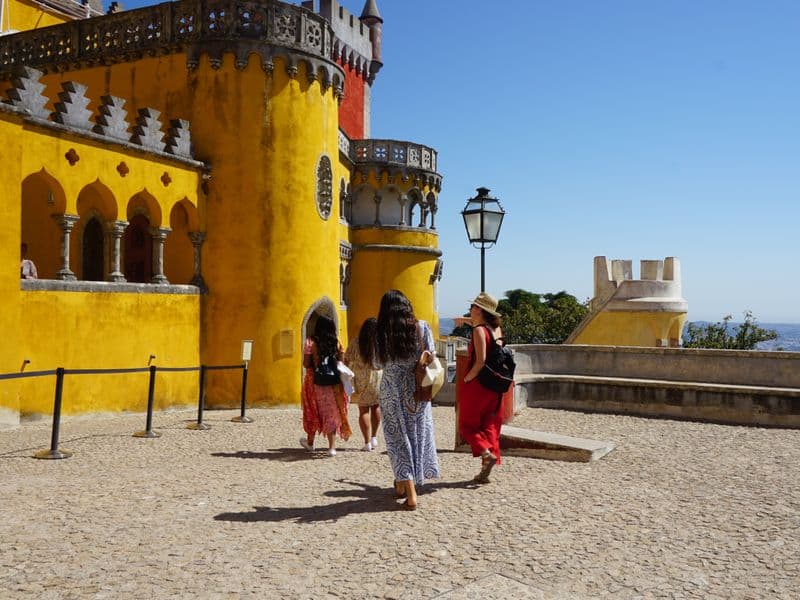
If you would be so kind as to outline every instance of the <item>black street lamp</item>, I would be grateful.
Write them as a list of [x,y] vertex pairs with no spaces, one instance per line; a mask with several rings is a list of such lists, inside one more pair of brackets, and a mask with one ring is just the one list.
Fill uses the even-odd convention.
[[481,253],[481,292],[485,291],[485,248],[490,247],[496,243],[505,213],[498,199],[489,196],[489,188],[479,187],[477,196],[468,200],[462,214],[469,241],[474,247],[480,247]]

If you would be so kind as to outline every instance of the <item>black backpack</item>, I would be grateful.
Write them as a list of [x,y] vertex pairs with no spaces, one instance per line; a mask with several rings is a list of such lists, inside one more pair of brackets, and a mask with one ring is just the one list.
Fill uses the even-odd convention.
[[320,356],[318,365],[314,368],[313,375],[314,384],[324,386],[338,385],[341,381],[340,374],[338,370],[338,362],[335,356],[331,355]]
[[510,387],[513,382],[513,378],[516,367],[512,351],[503,345],[498,344],[498,340],[502,340],[503,338],[495,339],[491,329],[485,327],[491,338],[491,342],[487,350],[485,363],[483,367],[479,372],[477,378],[480,384],[490,390],[500,393],[505,393]]

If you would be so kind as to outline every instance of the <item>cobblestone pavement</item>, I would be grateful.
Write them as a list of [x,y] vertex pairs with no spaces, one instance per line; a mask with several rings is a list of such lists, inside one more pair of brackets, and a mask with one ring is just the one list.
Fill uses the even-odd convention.
[[300,411],[295,409],[252,410],[253,425],[231,423],[235,411],[206,412],[209,432],[184,429],[193,412],[157,413],[154,427],[164,435],[159,439],[135,439],[129,434],[143,427],[144,415],[75,417],[62,422],[61,446],[74,452],[72,459],[51,461],[31,459],[33,451],[50,446],[49,425],[34,422],[0,434],[0,593],[3,598],[445,598],[799,598],[800,590],[800,431],[751,428],[532,409],[515,418],[516,426],[615,442],[616,451],[589,465],[507,457],[489,485],[477,488],[467,483],[478,469],[477,459],[453,451],[453,408],[436,407],[435,417],[443,478],[424,487],[416,513],[397,510],[391,492],[391,473],[385,452],[362,452],[354,409],[350,417],[356,435],[333,457],[300,449]]

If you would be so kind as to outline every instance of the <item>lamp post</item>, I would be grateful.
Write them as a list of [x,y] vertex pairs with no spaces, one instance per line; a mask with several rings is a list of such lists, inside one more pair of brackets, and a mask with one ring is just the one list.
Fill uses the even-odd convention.
[[462,214],[469,241],[474,247],[480,247],[481,253],[481,292],[485,291],[485,249],[495,244],[497,240],[505,213],[498,199],[488,196],[490,189],[480,186],[477,190],[478,194],[473,198],[468,199]]

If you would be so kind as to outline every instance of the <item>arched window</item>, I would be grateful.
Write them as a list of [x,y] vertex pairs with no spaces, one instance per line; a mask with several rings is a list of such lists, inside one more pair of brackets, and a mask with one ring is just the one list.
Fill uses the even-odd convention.
[[97,217],[92,217],[87,223],[83,230],[82,253],[82,279],[89,281],[104,281],[104,237],[102,225]]
[[140,214],[131,217],[124,235],[124,253],[125,275],[128,282],[148,283],[152,277],[152,240],[149,231],[149,219],[145,216]]

